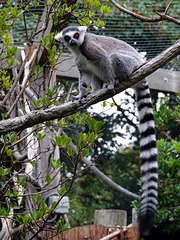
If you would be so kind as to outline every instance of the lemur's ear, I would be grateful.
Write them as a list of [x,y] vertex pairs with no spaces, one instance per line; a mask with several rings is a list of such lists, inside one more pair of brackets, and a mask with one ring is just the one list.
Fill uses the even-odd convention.
[[57,34],[54,38],[55,38],[55,40],[59,41],[63,38],[62,31],[61,32]]
[[79,26],[78,29],[79,27],[79,31],[84,32],[88,31],[87,30],[87,26]]

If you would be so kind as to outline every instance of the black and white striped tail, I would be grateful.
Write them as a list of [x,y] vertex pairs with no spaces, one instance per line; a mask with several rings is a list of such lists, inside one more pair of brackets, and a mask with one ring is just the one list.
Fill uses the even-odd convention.
[[142,191],[140,207],[139,218],[140,233],[146,236],[149,235],[153,222],[158,202],[157,200],[158,192],[158,176],[157,169],[158,171],[157,155],[156,140],[154,119],[153,110],[149,88],[147,80],[143,80],[138,84],[137,95],[137,104],[139,117],[140,145],[140,156],[141,160],[142,182]]

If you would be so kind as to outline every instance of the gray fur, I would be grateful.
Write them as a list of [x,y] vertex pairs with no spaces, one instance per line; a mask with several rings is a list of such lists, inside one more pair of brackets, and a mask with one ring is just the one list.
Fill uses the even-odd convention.
[[[66,28],[54,38],[57,40],[62,40],[64,43],[72,52],[76,61],[77,66],[80,72],[79,83],[79,95],[74,98],[80,100],[88,94],[88,90],[91,86],[93,92],[100,89],[104,83],[108,84],[107,89],[113,92],[115,84],[128,79],[130,75],[135,69],[139,65],[144,62],[140,54],[132,47],[128,44],[120,40],[110,37],[102,36],[98,36],[94,34],[86,32],[86,27],[76,27],[75,26]],[[79,33],[79,38],[77,39],[74,38],[75,33]],[[70,38],[69,42],[65,41],[66,35]],[[86,83],[86,88],[85,86],[84,82]]]
[[[65,29],[54,38],[57,40],[61,40],[73,53],[80,74],[79,79],[79,95],[73,98],[79,100],[85,97],[89,94],[88,88],[91,87],[93,92],[94,91],[101,89],[104,83],[108,84],[107,89],[110,93],[114,91],[114,86],[123,81],[127,81],[129,77],[136,68],[141,65],[144,61],[139,53],[131,46],[123,41],[111,37],[101,36],[86,32],[86,27],[69,27]],[[143,177],[142,178],[142,192],[139,217],[140,231],[143,235],[149,235],[153,222],[154,216],[157,206],[157,184],[158,180],[157,167],[158,169],[157,160],[156,138],[154,121],[153,110],[151,102],[151,98],[147,80],[145,79],[135,85],[134,88],[136,92],[136,98],[139,116],[139,129],[141,137],[140,143],[141,151],[140,155],[142,162],[141,169]],[[77,39],[77,32],[79,36]]]

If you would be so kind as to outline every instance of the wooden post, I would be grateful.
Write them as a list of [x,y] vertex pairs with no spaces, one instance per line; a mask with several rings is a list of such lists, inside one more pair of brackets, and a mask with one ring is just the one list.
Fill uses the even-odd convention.
[[108,210],[97,210],[95,211],[94,224],[100,224],[106,226],[117,225],[122,226],[126,226],[127,224],[127,212],[123,210],[118,210],[110,209]]
[[135,208],[133,208],[132,211],[132,240],[138,240],[140,235],[139,231],[139,227],[138,216],[137,212]]

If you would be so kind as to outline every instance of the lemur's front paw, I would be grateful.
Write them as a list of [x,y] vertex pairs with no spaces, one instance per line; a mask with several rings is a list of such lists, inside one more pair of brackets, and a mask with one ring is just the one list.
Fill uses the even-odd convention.
[[80,94],[79,97],[79,101],[83,100],[82,99],[87,97],[90,93],[91,92],[87,92],[83,94]]
[[114,83],[110,83],[109,85],[108,83],[107,90],[109,94],[115,94],[116,93],[115,88],[115,84]]
[[87,97],[90,93],[91,92],[87,92],[87,93],[76,95],[78,96],[72,96],[72,102],[76,101],[74,100],[79,100],[81,102],[82,99]]
[[72,102],[76,101],[74,100],[79,100],[79,95],[75,96],[72,96]]

